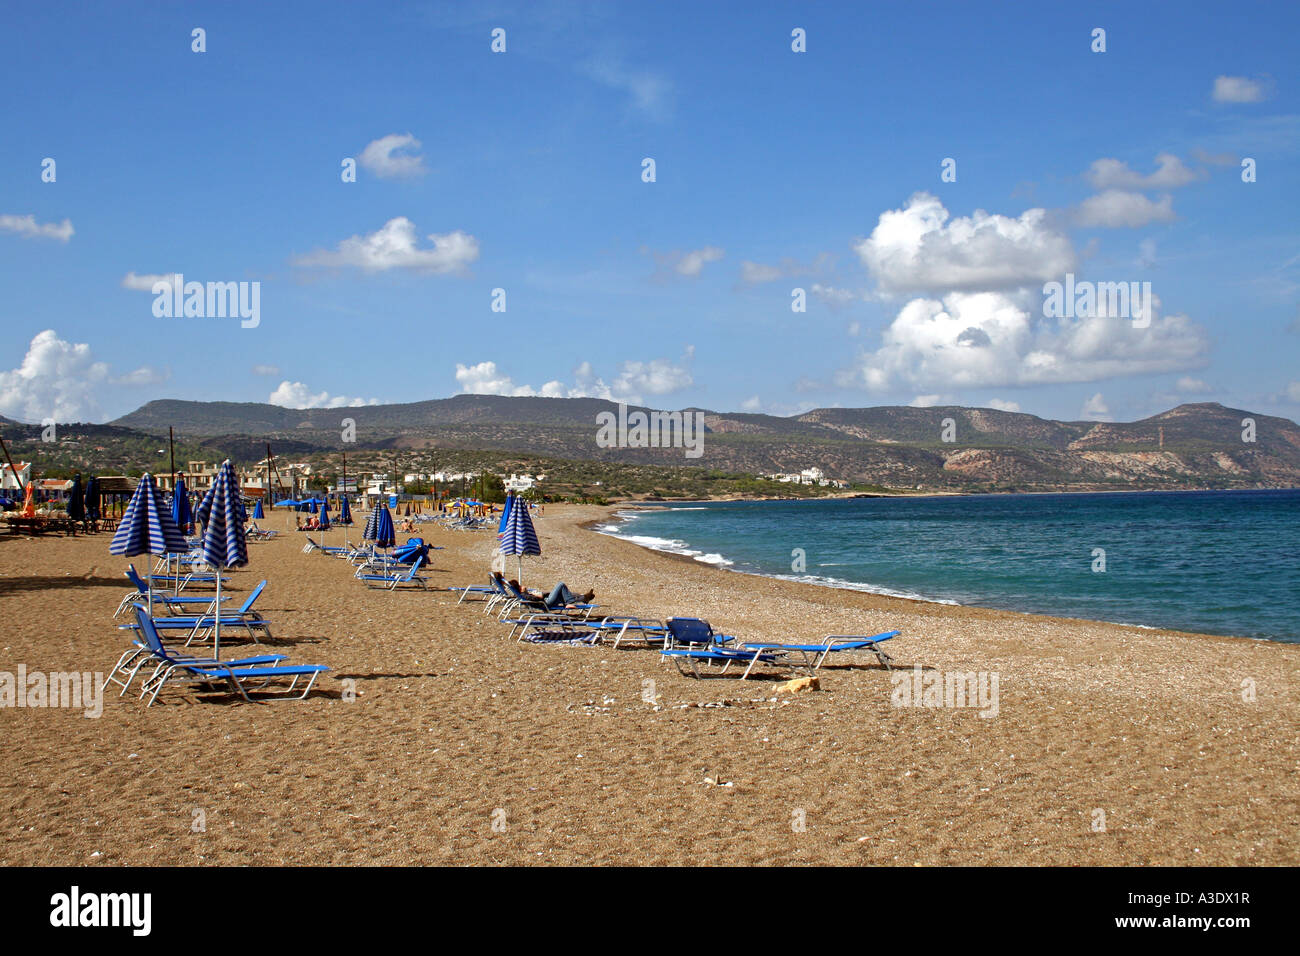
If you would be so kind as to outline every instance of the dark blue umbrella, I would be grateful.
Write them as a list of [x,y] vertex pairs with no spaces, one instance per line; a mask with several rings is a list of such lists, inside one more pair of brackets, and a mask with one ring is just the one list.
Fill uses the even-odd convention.
[[265,518],[262,500],[258,498],[252,516],[253,520],[260,520]]
[[541,555],[541,547],[526,503],[520,502],[511,508],[504,530],[500,536],[501,543],[500,548],[503,555],[517,555],[520,581],[522,577],[522,555]]
[[67,507],[67,516],[74,521],[84,521],[85,517],[84,491],[82,485],[81,475],[77,473],[74,478]]
[[318,504],[317,500],[313,498],[307,503],[308,509],[312,514],[316,514],[318,511]]
[[319,513],[319,526],[322,531],[328,530],[330,526],[328,501],[326,500],[321,502]]
[[513,494],[508,494],[506,497],[501,518],[498,527],[498,534],[499,538],[504,533],[513,505],[515,499]]
[[[217,579],[216,607],[220,609],[221,573],[224,569],[242,566],[248,563],[248,553],[244,527],[245,513],[240,496],[238,481],[231,463],[227,458],[218,471],[210,493],[200,505],[196,515],[197,520],[203,523],[204,529],[200,544],[204,561],[215,570]],[[219,609],[215,615],[214,657],[219,658],[220,622],[221,615]]]
[[352,519],[348,498],[346,494],[340,495],[340,504],[339,517],[337,523],[341,525],[352,525]]
[[87,520],[97,521],[100,516],[101,506],[98,479],[93,476],[87,480],[85,495],[85,508]]
[[183,532],[188,531],[193,522],[193,516],[191,510],[188,492],[183,478],[177,480],[172,503],[172,516],[179,529]]
[[391,515],[387,506],[381,504],[372,511],[363,533],[363,540],[370,540],[374,542],[376,547],[385,548],[392,547],[395,542],[395,533]]
[[[173,520],[150,474],[146,472],[140,480],[110,544],[110,553],[129,557],[144,554],[184,553],[189,549],[184,537]],[[152,586],[148,595],[149,614],[152,618]]]

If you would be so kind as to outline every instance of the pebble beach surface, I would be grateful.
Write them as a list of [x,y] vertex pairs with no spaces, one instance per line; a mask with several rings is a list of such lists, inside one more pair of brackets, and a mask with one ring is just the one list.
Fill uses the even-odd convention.
[[[332,668],[308,700],[252,706],[218,694],[166,689],[155,707],[109,692],[96,719],[74,709],[0,707],[0,864],[894,864],[1290,864],[1300,863],[1300,647],[918,602],[734,573],[588,531],[614,509],[550,505],[536,524],[545,555],[523,560],[523,583],[544,590],[560,579],[616,614],[699,616],[741,639],[783,641],[901,629],[888,647],[904,676],[976,672],[997,676],[997,707],[897,706],[892,676],[871,658],[831,662],[820,673],[820,691],[778,693],[788,669],[698,680],[683,676],[645,647],[536,646],[508,640],[504,626],[443,590],[390,593],[364,588],[344,561],[302,552],[303,536],[292,531],[250,547],[252,563],[231,577],[237,601],[264,577],[270,583],[260,602],[275,637],[260,647],[231,639],[223,656],[273,652]],[[128,641],[110,617],[125,589],[122,560],[108,555],[108,534],[70,538],[0,538],[0,672],[107,672]],[[424,526],[420,533],[435,544],[432,588],[483,583],[496,536]],[[361,538],[359,525],[327,535],[330,545]],[[279,511],[262,525],[284,529]]]

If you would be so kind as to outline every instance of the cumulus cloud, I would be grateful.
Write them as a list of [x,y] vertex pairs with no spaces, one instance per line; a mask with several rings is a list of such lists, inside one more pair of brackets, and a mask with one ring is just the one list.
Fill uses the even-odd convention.
[[1105,422],[1113,421],[1109,408],[1102,394],[1098,391],[1084,402],[1081,409],[1080,416],[1082,420]]
[[1021,406],[1016,402],[992,398],[986,403],[987,407],[1006,412],[1021,412]]
[[423,145],[414,135],[408,133],[386,135],[369,143],[360,154],[358,161],[361,166],[380,178],[411,178],[423,175],[428,171],[424,164],[424,157],[416,152]]
[[145,366],[114,378],[107,363],[95,360],[89,344],[67,342],[51,329],[40,332],[31,341],[19,368],[0,372],[0,414],[22,421],[39,422],[52,418],[60,422],[97,420],[101,413],[96,394],[106,386],[117,385],[129,386],[154,384],[167,380],[169,373]]
[[294,409],[356,407],[381,404],[376,398],[366,399],[341,395],[331,395],[327,392],[313,393],[305,383],[284,380],[269,396],[268,403]]
[[511,376],[499,370],[495,362],[485,361],[472,365],[457,363],[455,375],[459,387],[466,393],[532,397],[592,397],[637,404],[646,396],[666,395],[689,387],[694,383],[690,367],[694,352],[693,346],[688,346],[680,362],[663,359],[623,362],[617,375],[609,383],[597,376],[589,362],[583,362],[574,371],[574,383],[570,385],[558,380],[549,381],[539,387],[514,382]]
[[430,234],[427,238],[433,242],[433,248],[418,248],[418,239],[414,223],[405,217],[395,217],[371,234],[353,236],[340,242],[334,250],[317,250],[294,260],[295,265],[309,267],[350,267],[373,273],[396,269],[402,269],[439,274],[461,273],[480,256],[477,238],[460,231],[444,234]]
[[14,233],[23,238],[36,238],[53,239],[67,243],[75,232],[70,220],[65,218],[61,223],[38,223],[33,215],[21,216],[5,214],[0,216],[0,230]]
[[1172,197],[1166,194],[1157,201],[1153,201],[1141,193],[1112,189],[1086,199],[1076,210],[1075,221],[1082,226],[1113,228],[1139,228],[1154,222],[1167,222],[1176,218],[1172,205]]
[[1213,391],[1212,387],[1202,380],[1197,378],[1183,376],[1178,379],[1176,383],[1176,388],[1181,392],[1191,394],[1205,394]]
[[1267,95],[1265,85],[1262,81],[1239,76],[1218,75],[1215,80],[1212,93],[1213,101],[1221,103],[1254,103],[1263,101]]
[[1131,169],[1125,162],[1111,158],[1104,158],[1094,161],[1084,177],[1098,190],[1114,189],[1131,190],[1179,188],[1197,180],[1202,175],[1187,166],[1174,154],[1162,153],[1156,156],[1157,169],[1149,175],[1143,175]]
[[946,403],[943,395],[936,393],[915,396],[909,403],[909,407],[920,408],[927,408]]
[[740,407],[742,411],[754,413],[760,412],[762,408],[761,398],[756,395],[742,401]]
[[952,293],[942,299],[917,298],[908,302],[884,331],[880,349],[862,354],[856,367],[840,376],[840,384],[883,390],[900,384],[916,387],[997,387],[1094,381],[1125,375],[1180,371],[1200,365],[1209,346],[1203,331],[1184,315],[1160,316],[1157,296],[1151,306],[1152,318],[1148,328],[1136,328],[1130,319],[1103,314],[1086,317],[1050,319],[1043,316],[1042,301],[1029,294],[983,293]]
[[1048,223],[1045,209],[1031,209],[1014,218],[978,210],[972,216],[952,218],[938,198],[922,191],[912,196],[903,208],[883,212],[870,236],[857,242],[853,247],[883,293],[966,291],[1014,288],[1047,281],[1072,270],[1077,259],[1071,240]]

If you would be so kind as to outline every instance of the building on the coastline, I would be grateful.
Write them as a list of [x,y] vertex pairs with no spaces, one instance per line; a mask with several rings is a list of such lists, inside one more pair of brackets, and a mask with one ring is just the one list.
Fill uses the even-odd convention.
[[838,479],[828,478],[820,468],[814,466],[795,473],[774,473],[763,475],[765,479],[787,483],[814,486],[836,487],[843,488],[849,486],[846,481]]
[[32,463],[28,462],[15,462],[16,472],[7,462],[0,466],[0,490],[25,491],[27,483],[31,480]]
[[528,491],[545,479],[545,475],[532,476],[527,474],[521,475],[512,473],[508,478],[504,479],[503,483],[505,492],[521,493]]

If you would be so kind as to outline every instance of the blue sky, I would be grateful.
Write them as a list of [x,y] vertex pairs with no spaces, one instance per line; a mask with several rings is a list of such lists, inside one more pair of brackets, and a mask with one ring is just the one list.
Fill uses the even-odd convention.
[[[534,4],[203,4],[24,5],[9,12],[0,43],[4,135],[0,198],[0,414],[25,420],[109,420],[155,398],[276,402],[297,406],[421,400],[468,391],[605,396],[654,405],[792,413],[816,406],[945,403],[1005,407],[1057,418],[1136,419],[1184,401],[1211,401],[1300,418],[1300,105],[1296,45],[1300,9],[1286,4],[1087,5],[971,4]],[[237,318],[155,317],[152,279],[179,272],[189,281],[260,282],[259,325],[244,329]],[[1069,273],[1086,282],[1149,281],[1157,303],[1146,325],[1106,313],[1064,320],[1043,315],[1043,284]],[[341,181],[343,159],[358,160],[356,183]],[[1241,181],[1244,157],[1256,160],[1256,182]],[[806,53],[791,50],[793,29],[806,30]],[[496,27],[506,30],[505,53],[490,50]],[[793,289],[805,290],[806,312],[791,311]],[[941,180],[944,159],[956,160],[956,182]],[[206,52],[193,52],[192,29],[205,30]],[[55,182],[41,181],[44,158],[55,159]],[[656,182],[642,181],[644,158],[655,160]],[[505,312],[492,311],[493,289],[505,289]],[[1092,52],[1096,27],[1105,29],[1105,53]]]

